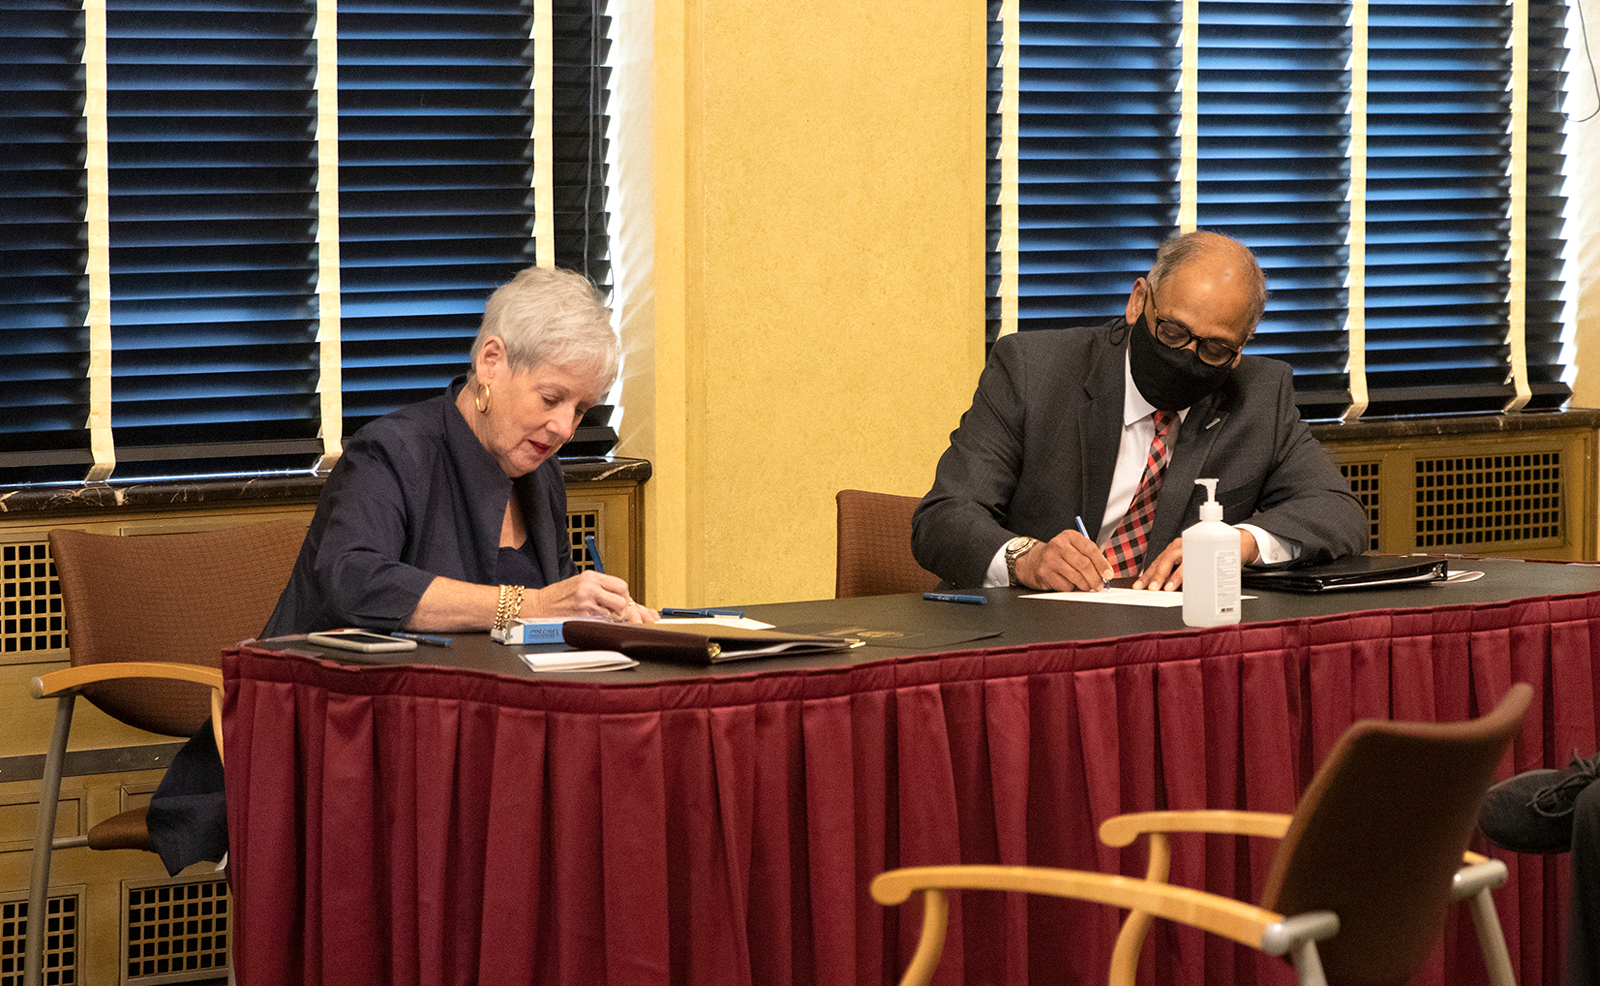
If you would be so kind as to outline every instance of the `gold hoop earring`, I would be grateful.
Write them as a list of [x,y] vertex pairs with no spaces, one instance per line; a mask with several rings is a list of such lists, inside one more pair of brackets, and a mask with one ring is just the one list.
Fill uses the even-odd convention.
[[486,414],[489,409],[490,403],[490,390],[487,384],[480,383],[478,386],[478,393],[474,396],[475,407],[480,414]]

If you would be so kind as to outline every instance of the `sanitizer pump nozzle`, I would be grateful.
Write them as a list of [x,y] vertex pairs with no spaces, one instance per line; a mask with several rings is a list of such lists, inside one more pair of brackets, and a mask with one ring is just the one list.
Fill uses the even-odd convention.
[[1207,496],[1206,501],[1200,506],[1199,515],[1201,521],[1222,521],[1223,515],[1221,505],[1215,500],[1217,479],[1212,478],[1202,478],[1195,481],[1197,485],[1205,487]]

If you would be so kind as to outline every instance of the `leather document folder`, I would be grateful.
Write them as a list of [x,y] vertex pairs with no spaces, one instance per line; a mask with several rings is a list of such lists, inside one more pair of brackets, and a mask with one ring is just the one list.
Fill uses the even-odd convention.
[[764,656],[812,654],[839,651],[860,645],[860,641],[845,638],[797,634],[725,626],[714,624],[675,623],[671,629],[627,623],[584,621],[570,621],[563,626],[564,640],[568,645],[581,650],[609,650],[621,652],[632,659],[704,665]]
[[1443,581],[1448,575],[1446,559],[1405,556],[1358,555],[1320,564],[1269,569],[1245,569],[1242,575],[1243,586],[1248,589],[1308,593],[1369,589]]

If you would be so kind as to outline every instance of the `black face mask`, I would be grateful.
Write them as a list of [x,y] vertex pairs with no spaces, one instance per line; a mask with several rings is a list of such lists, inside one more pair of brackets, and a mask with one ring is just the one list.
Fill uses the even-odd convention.
[[1186,408],[1219,389],[1226,381],[1232,370],[1232,364],[1214,366],[1204,363],[1193,350],[1169,348],[1156,340],[1142,319],[1128,326],[1130,334],[1130,371],[1140,394],[1157,409],[1174,412]]

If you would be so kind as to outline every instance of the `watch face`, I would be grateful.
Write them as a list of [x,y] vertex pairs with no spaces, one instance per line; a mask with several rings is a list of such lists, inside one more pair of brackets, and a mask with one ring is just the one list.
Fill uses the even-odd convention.
[[1016,569],[1019,558],[1039,542],[1029,536],[1020,536],[1007,541],[1004,551],[1008,580],[1010,584],[1015,585],[1020,584],[1017,575]]

